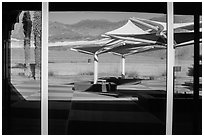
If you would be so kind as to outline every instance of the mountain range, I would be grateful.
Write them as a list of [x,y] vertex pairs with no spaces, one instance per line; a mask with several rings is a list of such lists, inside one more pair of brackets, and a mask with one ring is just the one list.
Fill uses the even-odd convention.
[[127,21],[114,22],[110,22],[106,20],[84,20],[72,25],[64,24],[57,22],[49,22],[49,42],[64,41],[85,40],[92,40],[97,39],[103,34],[108,31],[110,31],[117,28],[122,26]]
[[[125,20],[117,22],[112,22],[105,20],[83,20],[79,22],[74,24],[65,24],[58,22],[49,22],[49,42],[55,42],[70,41],[89,40],[99,39],[101,36],[101,34],[105,34],[104,33],[118,28],[124,25],[127,21],[128,20]],[[24,40],[23,27],[22,23],[18,23],[20,24],[16,24],[15,29],[12,33],[12,38],[13,38],[20,40]],[[175,19],[175,23],[189,22],[193,22],[193,16],[175,16],[174,21]],[[159,17],[150,19],[153,20],[162,22],[166,22],[166,16],[163,16]]]
[[[79,22],[71,25],[69,24],[65,24],[58,22],[49,22],[49,44],[53,44],[56,46],[50,46],[49,49],[52,50],[66,50],[70,49],[70,45],[66,43],[70,41],[73,45],[73,41],[79,41],[77,42],[79,43],[75,42],[77,44],[84,41],[85,42],[93,40],[100,39],[102,33],[103,34],[109,31],[116,29],[124,25],[127,21],[127,20],[116,22],[110,22],[106,20],[83,20]],[[176,52],[176,56],[180,59],[192,59],[193,55],[193,46],[188,46],[186,47],[182,47],[177,49]],[[20,24],[16,24],[15,29],[12,33],[12,38],[19,43],[18,40],[22,43],[18,46],[20,47],[22,46],[24,37],[22,23],[18,23]],[[157,50],[159,51],[155,51],[144,53],[143,54],[143,55],[148,56],[153,56],[165,59],[166,58],[166,54],[165,50]],[[176,24],[177,23],[189,22],[193,22],[193,16],[175,16],[174,20]],[[166,16],[163,16],[159,17],[150,19],[153,20],[162,22],[166,22]],[[65,43],[63,47],[63,42]]]

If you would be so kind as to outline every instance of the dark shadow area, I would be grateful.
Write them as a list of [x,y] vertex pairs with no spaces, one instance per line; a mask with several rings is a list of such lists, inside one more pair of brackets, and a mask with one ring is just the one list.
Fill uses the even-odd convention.
[[49,106],[48,115],[48,127],[49,129],[48,134],[51,135],[66,135],[67,131],[68,122],[66,121],[68,121],[68,117],[69,117],[71,101],[59,101],[49,100],[49,104],[48,108]]
[[5,132],[3,132],[3,134],[10,135],[40,135],[41,133],[41,120],[40,101],[26,101],[18,91],[11,83],[10,85],[10,89],[11,93],[10,100],[10,107],[9,120],[8,122],[9,126],[7,131]]
[[135,135],[133,134],[142,135],[164,135],[165,133],[165,126],[161,124],[147,123],[131,123],[125,122],[127,123],[113,122],[93,122],[75,121],[70,121],[70,125],[72,125],[69,129],[70,133],[69,131],[68,134],[75,135]]
[[116,84],[116,85],[131,84],[137,84],[141,83],[141,80],[143,79],[135,78],[127,78],[123,79],[123,78],[109,77],[104,77],[99,79],[107,80],[105,81],[107,82],[112,82]]
[[142,107],[148,112],[152,114],[162,121],[164,123],[166,123],[166,91],[162,90],[118,90],[118,92],[128,95],[132,95],[133,96],[138,97],[138,104]]
[[[173,119],[173,134],[178,135],[194,135],[196,129],[197,134],[202,134],[202,97],[199,97],[198,103],[197,105],[198,108],[195,113],[195,109],[194,106],[195,100],[191,97],[194,95],[179,95],[179,97],[174,96],[174,102]],[[196,116],[195,118],[195,114],[196,112]],[[194,128],[197,127],[197,129]]]
[[[117,97],[117,100],[100,100],[74,100],[73,97],[71,101],[63,101],[49,100],[49,134],[52,135],[114,135],[125,135],[140,134],[149,135],[153,134],[164,135],[165,133],[165,103],[165,99],[158,99],[152,100],[146,99],[142,96],[140,97],[137,91],[121,90],[115,92],[122,96]],[[139,99],[140,100],[133,100],[129,99],[127,100],[123,100],[124,97],[130,98],[139,97]],[[153,91],[149,93],[155,93],[162,94],[164,91],[153,90]],[[92,92],[92,94],[100,94],[96,92]],[[87,90],[82,92],[88,92]]]
[[[87,134],[94,135],[131,135],[135,134],[140,135],[148,135],[155,134],[161,135],[165,134],[165,121],[162,121],[154,116],[151,111],[142,106],[143,102],[123,101],[73,101],[71,110],[69,118],[68,130],[67,134],[82,135],[82,134],[89,135]],[[156,109],[155,112],[160,110]],[[165,113],[162,109],[163,113],[161,115]]]
[[[118,90],[117,92],[121,94],[121,96],[117,98],[124,97],[138,97],[137,101],[132,100],[126,101],[84,101],[76,101],[72,100],[71,102],[65,101],[49,101],[49,130],[49,134],[54,135],[63,135],[67,134],[74,135],[131,135],[135,134],[142,135],[149,135],[156,134],[161,135],[165,134],[166,122],[166,91],[162,90]],[[194,134],[193,130],[194,126],[194,111],[193,107],[194,103],[192,97],[194,95],[186,94],[175,94],[174,99],[174,123],[173,134],[182,135],[190,135]],[[199,109],[201,106],[201,98],[198,104],[200,104]],[[201,117],[201,111],[199,111],[199,117]],[[201,122],[196,124],[200,125],[203,123]]]
[[[40,108],[40,101],[26,101],[15,87],[16,86],[11,84],[11,38],[12,30],[14,29],[15,23],[16,23],[20,22],[19,17],[22,11],[29,10],[33,10],[33,11],[37,10],[41,11],[41,3],[39,2],[25,3],[27,2],[2,2],[2,130],[2,134],[5,135],[36,135],[41,133],[40,131],[41,127]],[[23,67],[20,63],[19,65],[15,67]]]

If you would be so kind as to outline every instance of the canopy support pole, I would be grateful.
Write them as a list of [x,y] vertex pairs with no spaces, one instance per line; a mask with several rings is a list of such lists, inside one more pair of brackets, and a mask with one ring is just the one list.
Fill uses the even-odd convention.
[[98,56],[95,52],[94,57],[94,84],[96,84],[98,80]]
[[122,71],[121,76],[123,78],[125,78],[125,57],[126,56],[122,55],[122,59],[121,63],[122,61],[121,68],[121,73]]

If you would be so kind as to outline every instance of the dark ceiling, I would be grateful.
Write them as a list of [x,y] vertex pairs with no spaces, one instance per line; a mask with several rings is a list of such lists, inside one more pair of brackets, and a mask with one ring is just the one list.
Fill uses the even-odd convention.
[[[114,11],[139,12],[160,13],[166,13],[167,11],[167,3],[165,2],[49,2],[49,10],[52,11]],[[191,15],[197,14],[201,15],[202,13],[202,2],[174,2],[174,13],[176,14]],[[3,11],[16,10],[41,10],[41,2],[2,2]]]
[[[115,11],[134,12],[138,12],[157,13],[162,13],[166,14],[167,12],[167,3],[165,2],[82,2],[78,3],[74,2],[50,2],[49,5],[49,10],[52,11]],[[177,14],[187,15],[202,14],[202,2],[174,2],[174,13]]]

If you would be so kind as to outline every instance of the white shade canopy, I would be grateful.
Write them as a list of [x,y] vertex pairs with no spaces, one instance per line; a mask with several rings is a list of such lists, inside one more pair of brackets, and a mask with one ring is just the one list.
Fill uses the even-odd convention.
[[106,43],[100,44],[93,44],[78,46],[76,46],[72,48],[69,48],[73,51],[76,51],[82,53],[88,54],[91,55],[98,54],[96,55],[101,54],[112,48],[116,46],[119,46],[123,44],[123,40],[114,39],[110,39],[112,40],[108,40]]
[[[129,19],[127,23],[121,27],[117,29],[107,32],[103,35],[101,36],[105,37],[109,37],[113,39],[118,39],[126,41],[139,42],[146,43],[157,44],[157,42],[160,42],[160,44],[165,43],[165,42],[162,37],[163,36],[157,35],[156,36],[157,31],[154,31],[154,33],[150,32],[143,28],[146,27],[143,24],[143,27],[140,25],[136,25],[133,21]],[[156,27],[155,28],[156,30]]]
[[[165,32],[167,31],[167,27],[165,22],[154,21],[152,20],[137,18],[134,17],[129,19],[137,26],[139,26],[144,30],[149,32],[151,31],[155,32],[156,31]],[[174,30],[179,29],[183,29],[183,31],[193,32],[194,30],[194,22],[188,22],[186,23],[174,23]],[[200,28],[203,27],[201,26],[202,22],[200,22]],[[201,28],[200,31],[202,31]]]
[[[103,35],[102,36],[106,38],[107,42],[100,44],[87,45],[79,46],[72,48],[71,49],[75,51],[92,55],[94,55],[94,83],[96,83],[98,78],[98,55],[104,53],[112,53],[121,56],[123,61],[123,69],[122,73],[124,76],[125,68],[124,70],[125,62],[125,56],[148,51],[166,49],[167,45],[166,28],[166,23],[159,22],[143,19],[136,18],[132,18],[128,20],[128,21],[125,25],[117,29],[107,32]],[[176,24],[174,25],[174,29],[180,28],[181,29],[186,29],[187,31],[180,32],[174,33],[174,35],[175,47],[184,46],[191,44],[194,39],[194,33],[191,28],[194,28],[192,23],[182,23],[180,24]]]
[[112,31],[106,32],[105,35],[136,35],[143,34],[147,34],[149,33],[143,30],[139,27],[134,24],[131,20],[128,20],[128,22],[126,24],[119,28]]
[[[161,45],[165,46],[167,41],[166,30],[167,28],[166,23],[162,22],[154,21],[146,19],[137,18],[133,17],[128,20],[128,23],[127,23],[123,26],[117,29],[106,33],[107,34],[108,34],[110,38],[115,39],[127,41],[138,42],[146,43],[154,45]],[[194,38],[194,22],[189,22],[187,23],[174,23],[174,35],[175,47],[185,46],[195,43],[193,42]],[[124,27],[131,28],[127,26],[129,25],[134,26],[138,26],[135,28],[140,28],[137,34],[136,32],[129,34],[130,31],[121,28],[126,28]],[[202,35],[200,31],[200,33],[200,43],[201,41],[201,37]],[[200,23],[200,29],[202,26],[201,21]]]
[[139,53],[151,51],[158,50],[166,49],[166,47],[158,45],[154,45],[144,44],[140,43],[142,44],[127,44],[110,49],[112,50],[107,51],[116,55],[123,56],[127,56]]
[[[166,48],[166,23],[162,22],[154,21],[146,19],[137,18],[133,17],[128,20],[126,24],[119,28],[105,33],[106,34],[102,35],[106,39],[104,43],[102,44],[97,44],[78,46],[71,48],[72,50],[84,53],[93,55],[96,54],[100,54],[108,52],[112,52],[112,53],[124,55],[128,55],[132,53],[137,53],[141,51],[146,51],[158,49]],[[194,33],[193,28],[194,30],[194,25],[193,21],[188,23],[175,23],[174,25],[174,29],[180,29],[184,31],[180,32],[174,32],[175,47],[186,46],[194,43]],[[201,22],[200,22],[200,28],[201,26]],[[130,47],[134,47],[135,48],[130,48]],[[201,39],[201,35],[200,33],[200,37]]]

